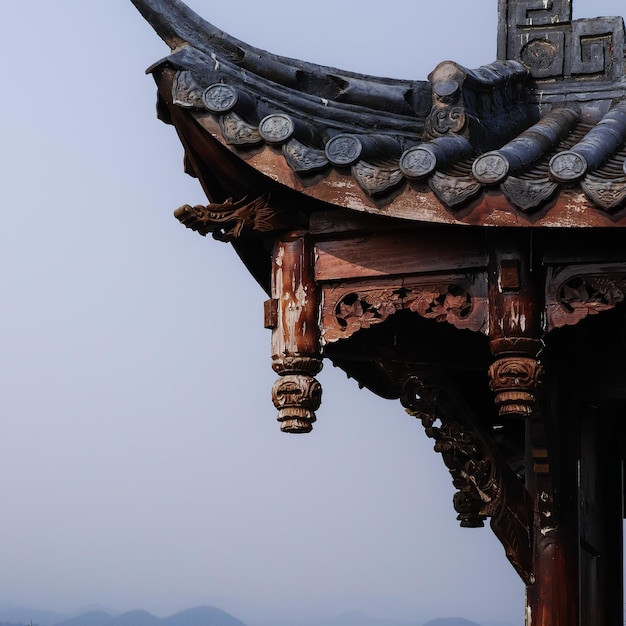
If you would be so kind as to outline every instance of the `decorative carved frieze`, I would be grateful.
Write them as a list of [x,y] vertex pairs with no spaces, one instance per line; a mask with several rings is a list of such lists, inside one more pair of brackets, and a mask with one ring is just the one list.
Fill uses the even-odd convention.
[[424,318],[447,322],[458,328],[479,331],[486,325],[486,282],[482,273],[472,276],[464,275],[406,279],[393,284],[388,281],[343,284],[323,287],[323,307],[322,314],[323,342],[329,343],[348,338],[358,331],[383,322],[396,312],[403,309],[417,313]]
[[548,330],[569,325],[574,325],[588,316],[600,313],[611,309],[624,301],[626,292],[626,264],[617,264],[601,266],[570,266],[566,268],[549,268],[546,286]]
[[287,228],[288,220],[285,212],[271,207],[269,203],[269,196],[262,196],[252,200],[246,197],[236,202],[231,198],[220,204],[199,205],[195,206],[184,205],[175,211],[174,215],[185,226],[203,235],[211,232],[215,239],[227,242],[253,232],[269,232]]

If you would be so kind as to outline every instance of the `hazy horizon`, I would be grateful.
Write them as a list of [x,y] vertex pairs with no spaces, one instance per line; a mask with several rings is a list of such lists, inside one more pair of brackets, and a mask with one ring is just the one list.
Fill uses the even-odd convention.
[[[128,0],[102,2],[31,0],[4,6],[9,70],[1,103],[4,183],[1,188],[4,223],[0,237],[3,336],[0,459],[1,534],[0,603],[66,612],[94,604],[125,610],[141,608],[161,617],[192,606],[212,604],[242,619],[330,615],[347,611],[405,620],[457,615],[476,620],[523,621],[524,588],[490,529],[460,529],[452,503],[451,477],[419,422],[405,414],[399,403],[374,397],[327,363],[319,377],[325,392],[313,434],[297,437],[280,434],[269,392],[275,377],[270,361],[270,335],[263,327],[264,295],[229,246],[186,230],[171,215],[179,205],[207,203],[197,182],[183,173],[183,153],[174,129],[156,120],[154,81],[143,70],[169,52]],[[276,53],[369,74],[424,79],[437,63],[450,58],[472,68],[495,60],[497,0],[449,0],[445,3],[366,2],[318,0],[314,6],[279,0],[242,0],[236,4],[191,0],[187,3],[205,18],[244,41]],[[623,0],[575,0],[576,17],[624,14]]]

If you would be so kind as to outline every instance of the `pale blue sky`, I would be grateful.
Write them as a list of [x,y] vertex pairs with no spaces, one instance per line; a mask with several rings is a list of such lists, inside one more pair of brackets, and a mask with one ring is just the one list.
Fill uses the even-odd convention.
[[[228,246],[187,231],[171,215],[180,204],[205,201],[197,183],[182,173],[182,151],[173,129],[155,120],[155,86],[143,69],[169,52],[128,1],[36,0],[3,4],[5,74],[1,109],[3,227],[0,231],[1,346],[0,441],[0,602],[67,611],[93,602],[119,609],[144,608],[161,615],[193,605],[213,603],[246,620],[277,615],[321,615],[348,610],[415,620],[451,615],[522,623],[523,588],[490,530],[460,530],[453,511],[451,479],[418,422],[407,416],[398,403],[380,400],[329,366],[319,375],[325,394],[313,434],[299,437],[280,434],[271,400],[270,336],[263,326],[263,294]],[[495,60],[496,0],[422,2],[242,0],[236,3],[195,0],[188,3],[208,20],[239,38],[274,52],[371,74],[424,79],[439,61],[450,58],[471,67]],[[618,15],[624,0],[576,0],[577,16]]]

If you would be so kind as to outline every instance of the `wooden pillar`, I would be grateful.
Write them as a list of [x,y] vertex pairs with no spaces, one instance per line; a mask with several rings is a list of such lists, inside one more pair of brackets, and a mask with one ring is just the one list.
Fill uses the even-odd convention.
[[620,420],[624,416],[614,415],[612,409],[586,404],[582,407],[579,448],[578,529],[580,552],[580,586],[581,626],[594,626],[600,624],[608,626],[621,626],[623,621],[623,471],[621,455],[618,445]]
[[532,414],[536,396],[536,391],[542,371],[537,358],[543,347],[542,338],[542,325],[543,299],[540,286],[543,282],[542,277],[535,275],[541,270],[533,271],[532,232],[512,232],[505,236],[495,237],[489,248],[489,330],[490,348],[495,359],[489,371],[490,383],[501,418],[527,417]]
[[313,245],[308,237],[293,233],[282,238],[275,244],[272,269],[272,298],[266,308],[266,326],[272,327],[272,352],[273,368],[280,376],[272,390],[273,401],[278,411],[278,419],[284,432],[299,433],[310,432],[316,419],[315,412],[321,404],[321,386],[314,377],[322,368],[319,327],[319,303],[314,277]]
[[[556,357],[554,362],[547,363],[545,387],[542,391],[544,414],[536,414],[529,420],[528,441],[534,458],[527,473],[527,488],[534,498],[534,583],[527,587],[527,626],[621,626],[623,622],[623,570],[622,561],[623,539],[623,478],[622,455],[618,443],[622,438],[619,418],[609,406],[603,407],[581,400],[584,383],[574,375],[576,366]],[[549,452],[549,457],[536,453],[543,445]],[[558,364],[560,371],[552,373]]]
[[[547,434],[544,428],[545,416],[538,405],[537,394],[543,371],[539,356],[543,348],[543,336],[542,315],[544,303],[542,287],[544,283],[543,268],[533,266],[532,232],[510,232],[493,238],[489,246],[489,332],[490,346],[494,359],[489,371],[490,386],[494,394],[500,420],[527,419],[527,463],[526,488],[533,502],[532,531],[534,551],[534,575],[527,589],[526,626],[578,626],[577,559],[573,558],[567,524],[560,524],[556,514],[553,466],[547,456]],[[568,466],[566,480],[572,476]]]
[[[550,457],[550,464],[536,471],[532,462],[528,469],[526,485],[534,503],[533,526],[534,564],[534,583],[526,587],[526,626],[580,626],[579,615],[579,567],[576,536],[577,516],[575,495],[576,485],[576,464],[566,451],[565,455]],[[536,434],[529,435],[529,446],[535,450],[542,445]],[[542,428],[537,424],[531,424],[529,431]],[[562,452],[568,448],[566,444],[558,447]],[[566,432],[563,439],[568,439],[571,434]]]

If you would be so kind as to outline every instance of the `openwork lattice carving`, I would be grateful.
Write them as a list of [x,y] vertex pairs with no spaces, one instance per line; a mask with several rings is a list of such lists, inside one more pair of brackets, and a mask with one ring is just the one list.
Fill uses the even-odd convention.
[[334,287],[327,287],[324,291],[324,303],[322,316],[324,341],[328,343],[348,338],[358,331],[383,322],[399,310],[406,309],[419,314],[424,318],[448,322],[456,327],[478,331],[484,327],[486,314],[484,286],[485,282],[467,276],[448,277],[440,277],[438,282],[418,284],[401,281],[398,286],[367,284],[344,284]]
[[555,269],[550,270],[547,286],[548,316],[548,328],[551,329],[576,324],[587,316],[597,314],[611,309],[624,301],[626,292],[626,268],[624,264],[612,266],[607,266],[605,273],[599,274],[597,267],[572,267],[562,271]]
[[494,514],[502,495],[502,487],[496,476],[494,463],[485,453],[478,438],[471,428],[459,421],[459,410],[445,388],[421,378],[413,377],[405,384],[405,393],[401,400],[408,412],[422,421],[427,435],[435,441],[435,451],[440,453],[452,477],[454,486],[458,490],[453,501],[462,527],[482,527],[486,518]]
[[440,453],[452,477],[456,492],[453,499],[454,507],[458,514],[457,518],[463,527],[482,527],[486,519],[490,516],[492,529],[504,545],[507,556],[521,577],[529,584],[533,581],[531,539],[528,526],[528,517],[531,510],[521,480],[513,474],[504,460],[500,458],[495,449],[473,424],[464,408],[449,393],[450,386],[420,375],[410,376],[406,382],[401,402],[408,412],[422,421],[427,435],[435,441],[435,451]]

